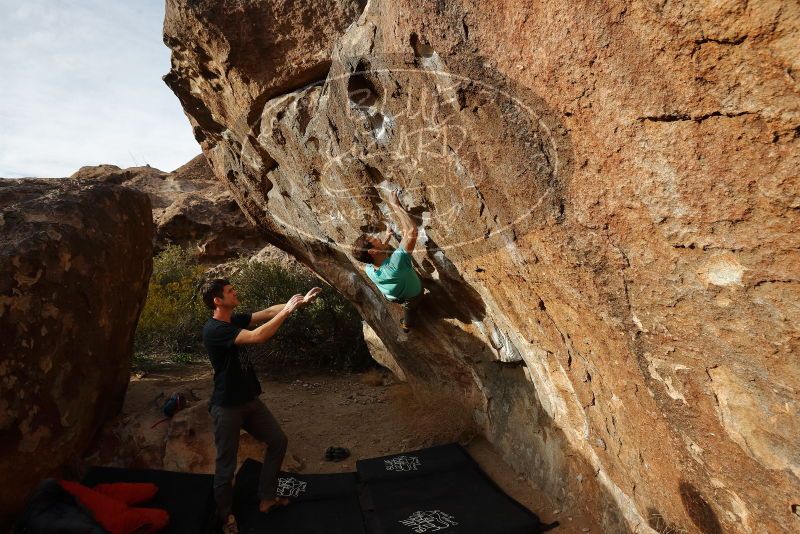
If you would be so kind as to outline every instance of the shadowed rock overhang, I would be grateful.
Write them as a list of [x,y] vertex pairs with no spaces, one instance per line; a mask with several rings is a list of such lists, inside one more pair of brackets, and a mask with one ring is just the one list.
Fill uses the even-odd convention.
[[[297,257],[352,301],[420,396],[455,398],[512,465],[527,474],[564,506],[585,506],[609,532],[729,532],[792,531],[800,522],[791,509],[800,493],[797,354],[800,286],[798,177],[800,104],[796,88],[799,8],[766,4],[662,5],[617,3],[579,6],[553,1],[527,5],[511,2],[281,2],[252,0],[238,4],[169,0],[164,39],[173,51],[172,69],[165,79],[181,102],[215,174],[227,182],[243,211],[269,241]],[[397,186],[422,230],[414,261],[428,288],[421,327],[405,337],[398,328],[399,310],[384,300],[348,249],[362,231],[381,228],[389,213],[379,192]]]

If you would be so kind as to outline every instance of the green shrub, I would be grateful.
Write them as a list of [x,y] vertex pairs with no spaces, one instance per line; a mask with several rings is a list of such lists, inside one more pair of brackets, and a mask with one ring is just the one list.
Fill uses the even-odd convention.
[[201,299],[197,297],[196,290],[203,277],[203,269],[192,254],[178,246],[169,246],[154,258],[153,273],[149,284],[147,300],[139,321],[135,337],[135,351],[141,355],[166,358],[172,360],[180,354],[198,352],[202,326],[208,315]]
[[334,289],[309,272],[289,269],[277,263],[268,264],[239,260],[234,266],[229,278],[238,294],[242,310],[253,311],[262,309],[271,305],[285,303],[295,294],[304,294],[314,286],[322,286],[322,291],[312,304],[300,308],[284,323],[275,336],[263,345],[249,345],[246,349],[260,365],[269,367],[310,364],[316,366],[343,368],[362,368],[373,363],[364,342],[360,316],[353,306]]
[[[241,303],[236,312],[250,312],[286,302],[294,294],[307,292],[311,287],[320,286],[323,290],[313,304],[299,309],[285,322],[276,335],[265,344],[244,347],[260,366],[273,368],[306,365],[353,369],[362,368],[373,364],[363,339],[360,316],[350,303],[331,287],[307,271],[289,268],[277,263],[249,262],[243,258],[216,270],[214,277],[227,277],[236,289]],[[177,246],[169,246],[154,258],[154,267],[146,303],[139,321],[135,339],[136,363],[154,359],[184,362],[207,357],[201,339],[202,327],[210,315],[197,291],[207,275],[191,253]]]

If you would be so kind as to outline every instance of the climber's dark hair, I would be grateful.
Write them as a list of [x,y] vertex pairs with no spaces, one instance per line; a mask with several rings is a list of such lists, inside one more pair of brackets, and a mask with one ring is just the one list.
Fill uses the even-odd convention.
[[231,283],[226,279],[219,278],[207,281],[204,285],[201,292],[203,301],[209,310],[215,310],[214,298],[223,298],[223,291],[225,286]]
[[365,233],[358,237],[352,246],[352,255],[359,261],[363,263],[373,263],[373,259],[369,252],[369,251],[372,246],[369,240],[370,235]]

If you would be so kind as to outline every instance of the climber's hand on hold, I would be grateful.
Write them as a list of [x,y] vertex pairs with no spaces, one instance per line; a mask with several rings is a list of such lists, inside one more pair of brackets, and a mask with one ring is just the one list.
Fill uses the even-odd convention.
[[418,235],[418,231],[416,224],[408,213],[401,205],[399,199],[399,194],[397,190],[392,190],[387,201],[393,212],[400,224],[402,236],[400,247],[408,252],[413,252]]

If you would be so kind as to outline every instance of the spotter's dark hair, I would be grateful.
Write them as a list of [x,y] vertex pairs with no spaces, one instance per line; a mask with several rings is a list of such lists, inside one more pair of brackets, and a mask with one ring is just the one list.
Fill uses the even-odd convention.
[[215,310],[214,298],[218,297],[223,299],[223,291],[225,286],[231,283],[226,279],[219,278],[207,281],[204,285],[201,292],[203,301],[209,310]]

